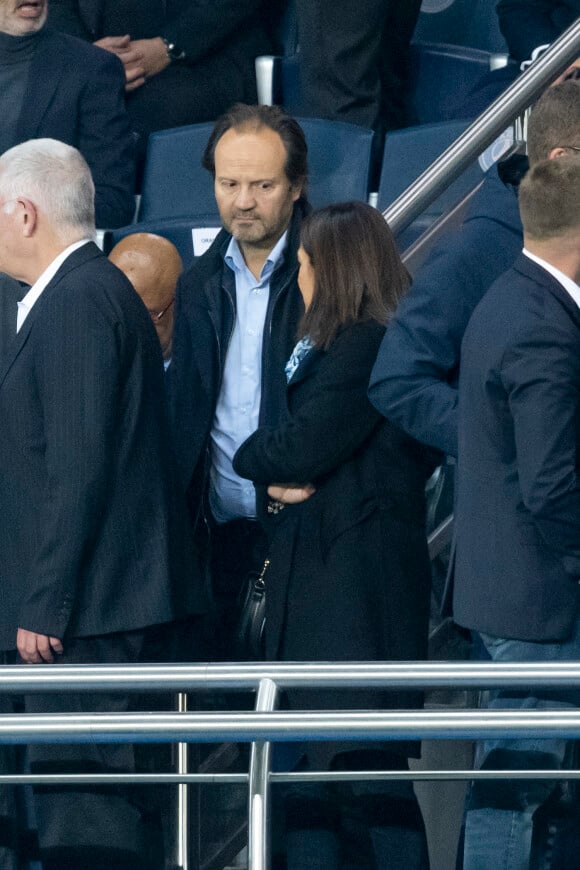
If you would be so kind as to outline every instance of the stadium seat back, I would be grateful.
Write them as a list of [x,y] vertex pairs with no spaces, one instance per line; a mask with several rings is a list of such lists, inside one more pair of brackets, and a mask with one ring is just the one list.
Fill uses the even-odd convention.
[[481,49],[492,52],[507,52],[507,47],[500,30],[496,10],[497,0],[423,0],[414,38],[420,41],[452,43]]
[[[386,137],[378,191],[377,208],[384,211],[468,128],[470,121],[453,121],[434,124],[427,124],[390,133]],[[439,196],[408,230],[400,236],[404,239],[403,250],[440,216],[448,211],[473,189],[483,179],[483,172],[476,160],[468,169]]]
[[316,207],[347,200],[358,200],[367,201],[369,190],[369,179],[373,138],[373,130],[342,122],[308,118],[297,118],[304,131],[308,147],[309,174],[308,197],[311,204]]
[[188,269],[192,264],[194,256],[202,253],[208,248],[220,228],[219,218],[214,215],[206,215],[195,218],[176,218],[161,220],[144,221],[111,231],[107,234],[106,251],[109,252],[119,241],[127,236],[137,233],[151,233],[165,237],[174,244],[179,252],[183,262],[184,269]]
[[448,44],[414,43],[411,47],[411,65],[410,98],[418,124],[422,124],[453,120],[459,117],[458,109],[469,104],[469,94],[490,72],[491,54],[477,49]]
[[156,132],[149,137],[140,208],[138,217],[139,221],[210,215],[218,215],[214,194],[212,176],[201,165],[202,156],[213,127],[212,123],[202,123]]

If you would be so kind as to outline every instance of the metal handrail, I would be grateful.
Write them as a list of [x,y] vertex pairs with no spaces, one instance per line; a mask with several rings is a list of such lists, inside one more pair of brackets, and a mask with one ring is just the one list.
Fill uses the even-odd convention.
[[[279,689],[300,686],[372,686],[377,688],[484,687],[577,686],[580,679],[580,663],[519,664],[429,663],[382,664],[361,662],[340,664],[287,663],[117,666],[56,665],[0,667],[0,690],[11,692],[84,691],[169,691],[258,688],[257,712],[249,713],[158,713],[58,715],[36,714],[0,715],[0,743],[57,742],[181,742],[252,741],[253,746],[249,776],[181,773],[173,774],[30,775],[0,776],[0,783],[167,782],[182,784],[206,781],[249,782],[248,829],[250,870],[267,870],[269,855],[269,795],[271,783],[301,778],[310,781],[357,779],[477,779],[481,772],[462,771],[384,772],[375,771],[271,773],[269,741],[382,739],[459,739],[503,736],[580,738],[580,710],[531,711],[487,710],[454,711],[316,712],[274,712]],[[576,778],[580,773],[543,771],[523,772],[523,778]],[[512,771],[484,771],[485,778],[511,778]],[[188,867],[187,858],[182,855],[182,870]]]
[[210,690],[246,691],[257,688],[261,680],[270,679],[282,690],[304,688],[374,687],[384,689],[482,688],[577,687],[580,683],[580,662],[537,663],[439,662],[358,662],[330,663],[308,662],[258,662],[254,663],[237,663],[106,665],[56,665],[0,666],[0,692],[8,693],[91,692],[190,692]]
[[440,193],[460,175],[479,154],[530,105],[551,81],[565,70],[580,54],[580,17],[551,45],[549,49],[509,86],[426,171],[382,213],[394,234],[404,229],[434,201]]
[[494,711],[477,710],[453,711],[309,712],[253,712],[194,714],[163,713],[99,714],[5,714],[0,717],[0,744],[47,743],[63,742],[64,737],[70,743],[141,742],[172,743],[180,741],[205,743],[267,741],[298,742],[309,740],[330,741],[366,738],[372,740],[471,739],[475,737],[489,739],[508,733],[514,737],[522,738],[559,736],[569,738],[580,737],[580,710],[557,710]]

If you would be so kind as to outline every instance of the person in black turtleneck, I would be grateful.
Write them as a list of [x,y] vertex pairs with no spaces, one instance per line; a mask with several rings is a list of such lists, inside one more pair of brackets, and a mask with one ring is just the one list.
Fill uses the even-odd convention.
[[91,41],[117,55],[123,62],[126,74],[127,108],[143,154],[149,132],[193,123],[214,120],[236,102],[257,102],[254,63],[255,56],[271,53],[271,45],[262,20],[262,0],[217,0],[201,3],[190,0],[51,0],[50,25],[62,31]]
[[28,139],[45,137],[58,139],[79,149],[89,164],[96,187],[95,200],[97,227],[114,228],[130,222],[134,211],[134,144],[124,103],[124,77],[122,64],[109,53],[47,28],[48,0],[0,0],[0,153]]

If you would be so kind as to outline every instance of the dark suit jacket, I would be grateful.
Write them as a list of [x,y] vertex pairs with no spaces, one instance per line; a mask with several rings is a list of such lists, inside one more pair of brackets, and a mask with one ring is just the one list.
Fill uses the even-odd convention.
[[[181,107],[183,120],[171,122],[167,126],[208,120],[223,111],[236,101],[256,102],[254,59],[257,55],[269,53],[271,43],[265,32],[260,12],[261,0],[165,0],[165,24],[161,33],[150,36],[161,36],[185,51],[187,55],[185,65],[190,68],[190,103],[195,104],[197,115],[187,117],[187,108]],[[50,0],[50,22],[53,27],[81,38],[92,41],[108,36],[121,35],[103,33],[102,20],[104,0]],[[129,112],[133,111],[132,103],[139,117],[138,107],[150,88],[158,99],[161,93],[168,104],[181,99],[188,92],[178,73],[183,72],[181,63],[170,67],[128,96]],[[169,115],[164,111],[162,117],[179,117],[176,107]],[[152,118],[146,129],[161,129]],[[158,109],[154,103],[149,109],[153,117]],[[196,93],[196,88],[205,92],[206,96]],[[198,116],[204,107],[206,114],[202,117]]]
[[[286,422],[257,430],[237,451],[233,466],[238,473],[262,485],[275,482],[313,482],[317,491],[303,504],[285,507],[276,518],[264,517],[273,539],[266,576],[266,651],[268,659],[333,661],[422,659],[426,656],[430,589],[430,568],[426,542],[424,485],[433,467],[422,447],[379,415],[366,397],[367,378],[385,328],[376,322],[361,322],[343,329],[327,352],[314,350],[304,359],[288,385],[289,416]],[[375,694],[358,690],[339,694],[321,691],[300,698],[311,709],[321,705],[354,707],[405,706],[413,703],[412,693]]]
[[17,304],[18,300],[22,299],[26,292],[26,288],[21,285],[17,281],[0,272],[0,368],[11,343],[15,340],[17,319]]
[[204,608],[193,557],[185,548],[186,515],[179,507],[169,449],[169,434],[164,402],[163,369],[158,341],[147,311],[127,280],[91,243],[72,253],[49,283],[24,323],[0,373],[0,650],[14,647],[17,626],[58,637],[100,635],[161,623]]
[[121,63],[112,54],[47,28],[40,36],[32,63],[23,109],[18,126],[15,144],[34,138],[47,137],[58,139],[79,149],[90,166],[96,189],[96,224],[103,228],[113,228],[130,223],[134,212],[134,157],[129,122],[124,105],[124,75]]
[[505,38],[512,56],[520,62],[529,59],[533,50],[538,46],[551,43],[567,29],[580,15],[580,0],[499,0],[497,7],[500,28]]
[[534,641],[565,640],[575,620],[579,601],[580,561],[580,309],[556,279],[522,254],[511,269],[495,283],[477,308],[465,334],[461,362],[459,416],[459,457],[456,516],[456,543],[454,615],[459,624],[500,637]]

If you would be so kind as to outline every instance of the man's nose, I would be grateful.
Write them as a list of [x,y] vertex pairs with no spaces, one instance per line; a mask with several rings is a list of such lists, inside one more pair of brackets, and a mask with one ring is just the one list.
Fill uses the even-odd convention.
[[248,210],[254,207],[256,202],[255,194],[253,190],[250,186],[240,186],[236,199],[236,203],[237,207],[244,210]]

